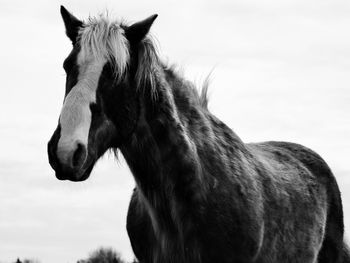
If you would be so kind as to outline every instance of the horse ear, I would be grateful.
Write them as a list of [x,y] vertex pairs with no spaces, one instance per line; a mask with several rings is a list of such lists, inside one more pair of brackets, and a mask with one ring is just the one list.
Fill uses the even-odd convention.
[[80,29],[83,25],[83,22],[78,19],[74,16],[63,6],[61,6],[60,10],[65,26],[66,30],[66,34],[74,44],[75,43]]
[[128,40],[132,43],[138,43],[141,41],[142,41],[149,31],[153,23],[157,17],[159,15],[155,14],[139,22],[135,23],[130,26],[126,28],[125,33]]

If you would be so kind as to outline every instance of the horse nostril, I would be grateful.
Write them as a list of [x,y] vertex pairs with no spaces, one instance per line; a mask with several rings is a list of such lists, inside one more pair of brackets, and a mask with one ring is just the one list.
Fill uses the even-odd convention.
[[72,159],[72,168],[80,168],[84,163],[87,155],[87,151],[85,146],[81,143],[77,143],[77,146],[74,152]]

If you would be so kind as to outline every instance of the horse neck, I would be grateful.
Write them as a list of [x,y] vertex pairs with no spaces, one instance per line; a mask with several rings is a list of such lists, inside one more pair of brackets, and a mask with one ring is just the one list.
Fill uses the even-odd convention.
[[212,177],[210,171],[224,169],[228,168],[224,162],[230,158],[237,158],[244,146],[240,139],[224,124],[209,113],[207,109],[201,105],[198,95],[190,83],[182,79],[173,72],[163,68],[157,76],[155,83],[156,87],[143,87],[144,90],[157,90],[156,96],[146,93],[140,100],[140,117],[138,126],[129,143],[120,148],[135,178],[138,188],[154,209],[165,210],[164,214],[194,213],[199,210],[205,201],[210,186],[214,184],[217,178]]
[[[138,125],[135,132],[132,137],[130,143],[121,148],[121,150],[133,173],[137,184],[140,189],[147,198],[152,199],[151,195],[160,194],[164,198],[168,199],[167,196],[170,192],[178,194],[178,198],[184,193],[178,193],[177,189],[182,192],[186,189],[189,198],[193,199],[197,198],[188,192],[195,192],[194,189],[200,189],[205,188],[205,183],[201,179],[200,164],[197,157],[195,146],[189,135],[184,123],[178,111],[174,99],[174,95],[169,88],[169,84],[164,75],[156,80],[156,87],[142,87],[146,90],[157,89],[156,95],[145,92],[144,96],[140,99],[140,116]],[[195,195],[199,194],[197,190]]]

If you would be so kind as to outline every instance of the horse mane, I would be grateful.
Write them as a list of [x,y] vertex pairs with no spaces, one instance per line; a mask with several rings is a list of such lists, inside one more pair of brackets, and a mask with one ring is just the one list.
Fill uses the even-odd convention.
[[210,75],[212,73],[209,73],[209,75],[205,78],[201,88],[199,100],[202,107],[208,110],[208,106],[209,100],[208,93],[210,82]]
[[196,100],[198,105],[203,109],[208,110],[209,97],[208,95],[209,85],[210,87],[211,72],[207,75],[200,85],[196,85],[198,84],[193,82],[185,79],[184,77],[183,70],[176,65],[174,64],[163,64],[163,69],[169,74],[173,76],[173,78],[177,79],[178,83],[178,88],[182,89],[182,94],[184,93],[183,91],[187,91],[187,96],[192,98]]
[[[85,23],[79,34],[79,41],[83,57],[92,55],[94,59],[99,60],[105,59],[114,65],[114,73],[116,77],[122,78],[125,74],[129,65],[130,59],[130,44],[126,37],[124,28],[128,25],[118,20],[111,20],[107,14],[101,14],[96,17],[89,17]],[[153,99],[157,97],[157,84],[162,75],[164,70],[170,71],[180,79],[182,79],[181,75],[174,65],[169,66],[161,61],[156,43],[151,34],[148,34],[141,42],[138,46],[138,64],[135,77],[137,87],[141,88],[145,87],[150,88]],[[193,94],[198,98],[199,105],[207,110],[208,102],[208,98],[207,93],[209,85],[210,73],[204,81],[200,90],[193,84],[188,81],[182,80],[184,84],[183,88],[190,89]]]
[[138,64],[136,74],[135,76],[137,87],[142,87],[147,86],[151,87],[151,93],[153,98],[157,98],[157,80],[159,79],[162,69],[162,63],[159,57],[158,49],[152,36],[148,35],[139,45],[138,56]]

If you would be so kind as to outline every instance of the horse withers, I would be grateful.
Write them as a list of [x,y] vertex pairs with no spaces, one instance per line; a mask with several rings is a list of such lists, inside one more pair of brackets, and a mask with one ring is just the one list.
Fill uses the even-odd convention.
[[59,180],[83,181],[88,178],[97,160],[109,149],[118,150],[122,153],[134,177],[136,185],[130,203],[127,220],[127,229],[133,250],[139,262],[148,263],[282,263],[337,263],[350,262],[350,257],[345,245],[341,196],[335,179],[330,169],[322,158],[310,149],[294,143],[282,142],[245,143],[229,128],[207,109],[206,86],[200,94],[194,85],[161,61],[149,31],[157,16],[153,15],[142,21],[130,25],[101,16],[82,22],[61,6],[61,11],[67,34],[73,45],[71,52],[64,62],[66,74],[66,93],[58,125],[48,145],[49,161]]

